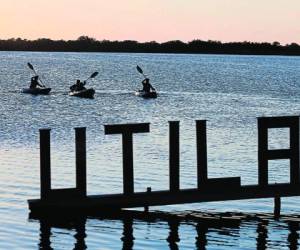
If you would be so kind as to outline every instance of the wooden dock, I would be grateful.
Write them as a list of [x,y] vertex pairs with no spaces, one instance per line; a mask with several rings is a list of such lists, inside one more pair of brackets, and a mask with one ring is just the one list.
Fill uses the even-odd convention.
[[[274,198],[274,212],[276,216],[280,216],[280,197],[295,196],[300,196],[299,161],[299,116],[288,116],[284,117],[266,117],[258,118],[258,185],[241,186],[240,177],[218,178],[208,179],[207,174],[207,150],[206,121],[196,121],[197,157],[197,189],[180,189],[179,181],[180,157],[179,122],[175,121],[169,122],[170,129],[169,134],[169,190],[151,191],[151,186],[144,192],[134,192],[133,134],[150,132],[150,123],[133,124],[105,125],[105,134],[122,134],[123,166],[123,193],[119,194],[93,195],[87,195],[86,188],[86,128],[75,128],[76,168],[76,187],[69,189],[51,189],[50,139],[50,129],[40,129],[40,161],[41,183],[41,198],[28,201],[31,213],[37,215],[70,213],[87,215],[109,211],[118,211],[124,208],[144,207],[147,211],[149,206],[158,206],[176,204],[203,202],[235,200],[267,198]],[[268,160],[290,159],[290,182],[283,184],[268,184]],[[290,128],[290,147],[286,149],[280,149],[272,150],[268,149],[268,132],[269,128]]]

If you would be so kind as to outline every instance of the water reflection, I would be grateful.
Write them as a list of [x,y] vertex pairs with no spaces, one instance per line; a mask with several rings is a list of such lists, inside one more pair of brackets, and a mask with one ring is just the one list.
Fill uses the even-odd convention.
[[[241,225],[235,225],[231,227],[208,223],[204,221],[190,223],[195,227],[195,249],[202,250],[208,247],[219,246],[224,244],[224,248],[236,247],[232,243],[242,237],[248,237],[242,234],[239,234],[241,230]],[[65,229],[75,231],[73,235],[75,242],[72,248],[77,250],[82,249],[87,249],[86,238],[90,235],[86,231],[87,218],[78,218],[66,220],[48,219],[39,219],[40,227],[40,240],[38,244],[39,249],[55,249],[51,245],[51,238],[55,238],[56,236],[51,229],[56,228]],[[271,227],[268,220],[262,220],[257,222],[253,221],[249,225],[247,221],[247,227],[250,232],[254,224],[256,228],[256,249],[266,249],[277,242],[275,240],[268,237],[268,227]],[[113,221],[119,221],[123,224],[121,236],[122,249],[134,249],[135,240],[134,233],[141,235],[134,231],[134,224],[141,220],[133,217],[128,217],[120,219],[110,219]],[[175,250],[180,249],[179,241],[180,242],[179,230],[180,224],[187,224],[187,222],[172,218],[168,218],[167,222],[169,227],[169,232],[165,232],[166,236],[163,241],[168,243],[169,249]],[[283,228],[289,230],[286,246],[290,249],[298,249],[299,229],[299,222],[295,221],[295,222],[288,222],[288,227]],[[147,222],[151,224],[154,224],[161,220],[153,220],[152,215]],[[283,231],[282,227],[278,226],[278,230]],[[102,221],[98,217],[93,220],[97,220]],[[234,237],[229,241],[227,237]],[[182,240],[186,237],[182,235]],[[281,247],[282,245],[276,245],[277,247]],[[182,234],[187,233],[183,231]],[[139,230],[137,227],[135,230]],[[230,241],[230,245],[227,244]],[[162,241],[162,246],[164,245]]]
[[257,249],[267,249],[267,245],[268,231],[267,227],[268,223],[268,221],[262,221],[258,223],[257,232]]
[[123,220],[123,237],[121,239],[123,243],[123,245],[122,249],[127,250],[127,249],[129,250],[133,248],[134,243],[134,239],[135,239],[133,235],[133,220],[132,218],[128,218]]
[[173,219],[168,221],[169,229],[169,237],[168,235],[167,240],[169,244],[169,248],[172,250],[177,250],[178,248],[177,242],[181,241],[180,240],[178,232],[179,224],[180,224],[179,220]]
[[51,247],[51,243],[50,239],[51,235],[51,227],[47,221],[40,220],[40,236],[39,249],[52,249]]
[[[85,241],[87,236],[86,231],[86,224],[87,218],[66,219],[68,220],[58,218],[60,219],[51,218],[46,219],[39,219],[40,227],[40,241],[38,245],[39,249],[48,250],[53,249],[51,246],[51,237],[56,237],[51,231],[52,228],[58,228],[70,230],[75,230],[74,238],[75,242],[73,249],[76,250],[88,249]],[[122,249],[129,250],[133,248],[134,243],[133,228],[133,218],[126,218],[122,220],[123,224],[123,231],[121,239],[123,243]]]
[[288,238],[289,248],[293,250],[296,249],[298,249],[298,244],[299,246],[298,241],[299,235],[297,231],[299,230],[299,222],[289,222],[289,228],[290,234],[289,232]]
[[75,229],[74,240],[75,238],[74,250],[88,249],[87,248],[85,241],[86,236],[86,218],[74,219],[65,220],[61,219],[57,220],[52,218],[49,219],[41,219],[39,220],[40,224],[40,236],[39,249],[48,250],[53,249],[51,246],[51,236],[55,236],[51,233],[51,228],[58,228],[67,229],[72,230],[70,229]]
[[207,241],[207,235],[206,237],[208,230],[208,226],[203,223],[198,223],[196,226],[197,235],[195,239],[196,239],[196,249],[198,250],[202,250],[206,249]]

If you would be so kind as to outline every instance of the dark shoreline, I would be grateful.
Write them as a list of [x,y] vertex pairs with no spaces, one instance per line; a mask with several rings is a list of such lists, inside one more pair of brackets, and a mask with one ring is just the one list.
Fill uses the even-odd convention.
[[166,54],[213,54],[236,55],[263,55],[286,56],[300,56],[300,45],[293,43],[286,45],[282,45],[277,42],[269,43],[235,42],[224,43],[217,41],[210,41],[195,40],[185,43],[181,41],[169,41],[164,43],[150,42],[145,42],[143,43],[129,40],[123,41],[111,41],[105,40],[99,41],[85,36],[81,36],[76,40],[57,40],[45,39],[29,40],[17,38],[17,39],[0,40],[0,51],[18,51],[41,52],[89,52],[112,53],[143,53]]
[[35,52],[40,53],[38,52],[45,53],[107,53],[130,54],[130,53],[135,54],[155,54],[160,55],[158,54],[164,55],[162,54],[171,55],[215,55],[242,56],[272,56],[293,57],[299,57],[300,55],[296,54],[257,54],[251,53],[253,54],[231,53],[217,53],[213,52],[209,53],[201,53],[173,52],[138,52],[132,51],[134,52],[122,51],[66,51],[62,51],[42,50],[1,50],[0,48],[0,52]]

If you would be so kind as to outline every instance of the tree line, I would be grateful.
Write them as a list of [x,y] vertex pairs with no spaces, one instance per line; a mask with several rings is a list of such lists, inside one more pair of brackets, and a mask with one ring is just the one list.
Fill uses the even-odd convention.
[[30,40],[18,38],[13,38],[5,40],[0,40],[0,51],[36,51],[59,52],[123,52],[146,53],[189,53],[198,54],[202,53],[211,54],[232,54],[255,55],[300,55],[300,45],[294,43],[282,45],[278,42],[269,43],[265,42],[261,43],[244,41],[246,42],[231,42],[223,43],[219,41],[214,41],[210,40],[206,41],[200,40],[194,40],[186,43],[179,40],[176,40],[160,43],[154,41],[148,42],[139,42],[131,40],[119,41],[99,40],[86,36],[81,36],[76,40],[53,40],[45,38],[34,40]]

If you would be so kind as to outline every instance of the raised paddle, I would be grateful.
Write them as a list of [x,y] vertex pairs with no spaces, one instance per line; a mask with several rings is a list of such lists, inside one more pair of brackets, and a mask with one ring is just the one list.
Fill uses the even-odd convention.
[[32,64],[28,62],[27,64],[30,69],[35,73],[36,76],[37,74]]
[[147,78],[145,74],[144,74],[142,69],[137,65],[137,67],[136,67],[138,72],[144,76],[144,78]]
[[[27,64],[29,68],[33,71],[36,76],[38,75],[35,70],[32,64],[28,62]],[[45,86],[41,79],[40,80],[43,85],[44,88]]]
[[94,72],[91,76],[84,81],[85,82],[90,79],[93,78],[95,78],[98,74],[98,72]]

